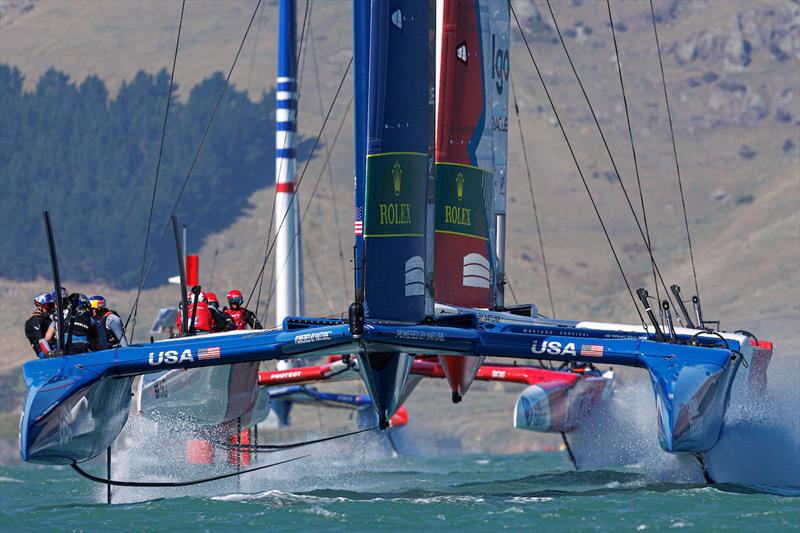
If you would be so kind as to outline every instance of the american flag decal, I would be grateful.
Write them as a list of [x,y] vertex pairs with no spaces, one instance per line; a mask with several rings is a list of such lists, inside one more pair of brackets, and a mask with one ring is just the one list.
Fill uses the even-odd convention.
[[216,359],[220,358],[221,351],[219,347],[209,347],[207,348],[202,348],[198,350],[198,360],[203,360]]
[[354,234],[357,235],[363,235],[363,221],[360,220],[356,220],[354,224]]
[[595,357],[603,357],[604,349],[603,345],[581,345],[580,356]]

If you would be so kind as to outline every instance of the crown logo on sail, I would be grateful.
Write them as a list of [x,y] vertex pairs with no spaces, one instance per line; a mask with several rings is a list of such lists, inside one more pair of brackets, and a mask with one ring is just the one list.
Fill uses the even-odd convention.
[[462,200],[463,196],[464,182],[464,178],[463,173],[459,172],[456,177],[456,187],[457,195],[459,202]]
[[395,197],[400,195],[401,187],[402,169],[399,163],[395,163],[392,169],[392,177]]

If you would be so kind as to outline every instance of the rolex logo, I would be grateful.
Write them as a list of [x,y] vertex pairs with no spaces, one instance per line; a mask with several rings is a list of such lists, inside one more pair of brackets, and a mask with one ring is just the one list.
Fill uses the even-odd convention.
[[456,185],[457,195],[459,202],[463,199],[464,178],[463,173],[459,172],[456,177]]
[[392,177],[395,197],[400,195],[401,187],[402,169],[399,163],[395,163],[392,169]]

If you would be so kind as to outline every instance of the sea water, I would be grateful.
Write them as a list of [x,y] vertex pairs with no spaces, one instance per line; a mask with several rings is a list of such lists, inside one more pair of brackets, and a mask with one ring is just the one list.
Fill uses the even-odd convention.
[[[114,505],[105,505],[105,488],[88,482],[65,467],[12,466],[0,469],[0,531],[243,531],[247,530],[308,531],[322,528],[351,531],[396,530],[400,529],[478,531],[505,529],[660,531],[684,528],[701,531],[743,530],[756,531],[791,531],[800,529],[800,493],[796,489],[755,487],[744,485],[664,482],[638,466],[575,472],[563,453],[549,452],[509,456],[477,455],[417,458],[359,457],[359,450],[340,446],[332,454],[315,447],[310,456],[290,464],[193,489],[113,489]],[[259,462],[306,454],[287,451]],[[86,468],[102,475],[101,463]]]
[[[421,435],[399,441],[400,456],[394,458],[386,437],[373,432],[271,454],[259,454],[250,467],[299,457],[293,462],[213,483],[181,488],[113,488],[111,505],[106,505],[106,489],[80,477],[68,467],[21,465],[0,467],[0,531],[242,531],[249,530],[306,531],[325,529],[349,531],[414,530],[492,531],[499,529],[538,531],[660,531],[680,529],[699,531],[800,531],[800,388],[796,387],[800,360],[778,359],[770,373],[770,392],[756,399],[738,396],[731,401],[725,429],[717,446],[706,458],[718,483],[707,485],[696,459],[664,453],[656,442],[652,393],[646,380],[628,381],[578,432],[569,436],[580,468],[577,472],[564,452],[545,452],[506,456],[463,454],[443,450],[422,454],[415,442]],[[189,480],[231,471],[222,459],[216,467],[187,465],[177,446],[152,423],[132,417],[113,457],[112,477],[119,480],[151,481]],[[96,475],[105,476],[104,456],[83,466]]]

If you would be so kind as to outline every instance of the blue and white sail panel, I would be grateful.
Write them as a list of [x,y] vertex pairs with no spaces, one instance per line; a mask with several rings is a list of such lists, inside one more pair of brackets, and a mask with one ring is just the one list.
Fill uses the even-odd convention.
[[275,208],[276,246],[275,252],[276,312],[276,324],[281,324],[285,316],[301,314],[303,297],[299,208],[295,190],[296,180],[296,127],[297,101],[295,41],[296,37],[295,10],[295,0],[281,0],[279,8],[278,33],[278,73],[276,91],[276,185]]
[[491,128],[493,133],[494,171],[494,207],[496,215],[506,215],[507,168],[508,124],[508,102],[510,65],[509,54],[510,41],[509,37],[510,31],[509,6],[508,0],[488,0],[488,9],[491,40]]
[[426,316],[426,206],[432,104],[429,83],[429,3],[416,0],[393,1],[372,0],[370,14],[366,181],[363,231],[366,251],[365,278],[365,313],[371,318],[404,321],[420,321]]

